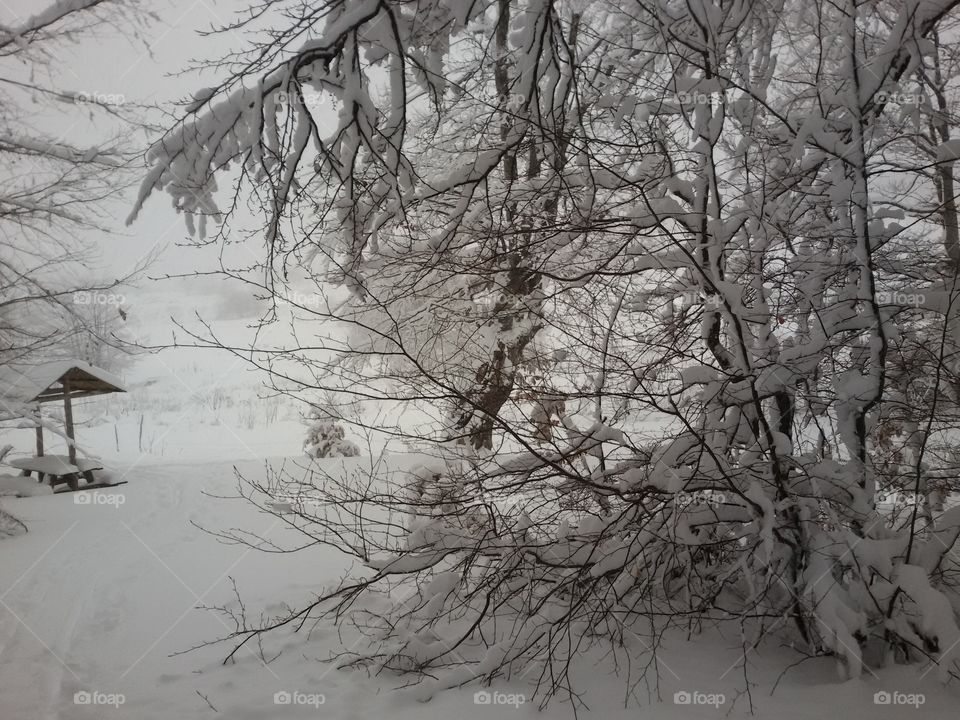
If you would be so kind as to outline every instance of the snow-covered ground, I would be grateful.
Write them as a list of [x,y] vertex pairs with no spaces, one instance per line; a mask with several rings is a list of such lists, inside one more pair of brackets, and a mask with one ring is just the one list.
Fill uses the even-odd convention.
[[[27,523],[30,532],[3,541],[0,569],[0,666],[4,720],[222,718],[260,720],[276,718],[367,718],[483,720],[493,718],[572,717],[570,706],[557,700],[540,714],[528,677],[495,684],[488,696],[476,683],[438,694],[427,702],[402,687],[409,679],[334,668],[326,659],[354,640],[349,631],[324,622],[296,633],[281,630],[265,644],[266,666],[253,648],[241,651],[235,664],[221,664],[229,649],[226,644],[180,653],[229,631],[229,621],[199,605],[237,607],[231,584],[234,580],[250,617],[278,612],[283,602],[295,604],[333,584],[350,566],[332,549],[315,548],[292,554],[268,554],[221,542],[205,530],[245,529],[280,543],[291,531],[278,519],[243,502],[221,499],[236,492],[235,468],[253,478],[266,472],[265,461],[165,463],[112,466],[109,472],[130,482],[113,488],[4,500],[3,505]],[[809,660],[790,669],[772,690],[782,670],[802,658],[791,650],[767,645],[746,656],[756,718],[829,718],[841,712],[851,718],[946,718],[955,716],[960,690],[943,688],[923,666],[894,666],[841,683],[830,659]],[[585,692],[580,717],[672,719],[750,717],[737,636],[698,637],[694,643],[678,635],[667,638],[659,663],[659,688],[653,681],[629,688],[599,654],[583,656],[572,677]],[[370,461],[362,459],[323,461],[328,471]],[[648,659],[639,645],[633,651],[634,670]],[[890,705],[874,703],[875,693],[890,693]],[[402,466],[408,461],[397,457],[389,462]]]
[[[251,480],[265,477],[268,464],[307,462],[301,453],[306,432],[303,404],[263,393],[259,376],[228,354],[177,349],[140,357],[122,373],[128,393],[80,400],[74,405],[80,451],[103,460],[108,478],[125,484],[97,490],[0,499],[0,504],[28,524],[29,533],[2,541],[0,569],[0,720],[215,718],[247,719],[358,718],[488,720],[492,718],[573,717],[571,705],[558,698],[541,712],[533,683],[537,669],[485,689],[476,682],[429,698],[406,686],[411,678],[336,669],[329,659],[358,640],[348,625],[316,624],[298,632],[281,630],[264,641],[264,664],[255,646],[240,651],[236,663],[222,664],[232,646],[221,644],[188,651],[231,631],[231,619],[201,606],[238,608],[234,582],[250,618],[280,614],[285,603],[298,608],[351,570],[347,557],[320,547],[293,554],[269,554],[222,542],[212,533],[238,528],[280,543],[292,533],[281,520],[242,501],[222,499],[237,493],[236,469]],[[583,692],[580,718],[706,718],[751,717],[745,682],[749,678],[755,718],[799,718],[834,715],[840,707],[851,717],[942,718],[954,714],[960,691],[941,687],[924,666],[894,667],[842,683],[831,659],[809,660],[779,674],[802,658],[794,651],[769,644],[748,653],[746,674],[741,661],[741,638],[734,632],[727,636],[667,637],[655,671],[637,684],[638,670],[650,661],[641,638],[631,649],[631,669],[621,662],[619,673],[600,651],[584,655],[571,674],[575,687]],[[33,453],[33,429],[4,429],[1,442],[15,445],[8,460]],[[0,481],[0,494],[42,488],[31,480],[11,476]],[[366,465],[370,458],[323,462],[328,471]],[[65,453],[64,441],[47,433],[47,453]],[[414,461],[394,453],[387,464],[399,469]],[[890,693],[890,705],[874,703],[875,693]],[[45,408],[54,419],[61,410],[53,403]],[[232,330],[241,335],[242,318]],[[351,436],[365,451],[363,438]]]

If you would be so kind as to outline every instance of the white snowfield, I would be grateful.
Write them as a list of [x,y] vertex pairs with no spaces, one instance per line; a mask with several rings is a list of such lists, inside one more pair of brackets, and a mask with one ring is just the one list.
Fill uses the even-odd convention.
[[[0,719],[5,720],[71,720],[228,718],[232,720],[317,719],[478,720],[574,717],[568,704],[558,699],[539,713],[529,678],[502,679],[487,689],[474,682],[421,703],[414,692],[399,690],[410,678],[339,669],[324,660],[357,637],[346,623],[340,631],[325,621],[296,633],[282,629],[263,645],[270,664],[261,662],[254,647],[240,651],[235,664],[222,665],[226,644],[178,655],[233,628],[230,619],[203,609],[199,605],[238,607],[230,585],[233,577],[250,618],[282,613],[284,602],[296,606],[334,583],[349,566],[334,549],[313,548],[294,554],[268,554],[221,542],[196,526],[215,531],[240,527],[281,544],[294,538],[283,518],[258,511],[245,502],[214,497],[235,494],[236,482],[232,463],[113,467],[112,479],[130,482],[117,487],[3,501],[31,530],[0,544]],[[780,671],[801,656],[771,643],[746,656],[755,714],[750,716],[736,632],[727,637],[712,636],[689,642],[679,635],[667,639],[659,663],[660,682],[629,687],[598,654],[584,655],[571,680],[584,691],[579,717],[681,720],[692,718],[829,718],[955,718],[960,695],[956,687],[943,688],[923,666],[893,666],[841,683],[831,659],[808,660],[789,671],[770,695]],[[331,472],[364,466],[368,458],[323,461]],[[264,461],[237,463],[241,473],[263,477]],[[633,643],[634,669],[649,660],[641,643]]]

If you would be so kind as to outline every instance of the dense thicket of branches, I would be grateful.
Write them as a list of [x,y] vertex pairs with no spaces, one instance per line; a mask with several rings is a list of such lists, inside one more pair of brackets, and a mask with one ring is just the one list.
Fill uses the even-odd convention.
[[[414,473],[382,477],[278,478],[250,495],[302,493],[305,501],[289,519],[312,543],[329,543],[361,559],[369,571],[266,629],[362,604],[366,591],[390,588],[399,600],[359,623],[372,642],[352,659],[431,674],[431,689],[535,664],[547,693],[568,687],[567,661],[587,643],[653,636],[674,620],[769,621],[813,653],[833,653],[851,677],[869,660],[929,658],[945,677],[958,674],[957,509],[942,512],[943,494],[957,470],[953,453],[958,396],[957,227],[954,174],[956,102],[955,1],[694,0],[619,3],[536,0],[284,3],[258,4],[255,19],[286,16],[268,43],[224,65],[224,84],[200,92],[183,119],[154,149],[140,201],[162,187],[189,218],[217,216],[215,176],[227,170],[264,208],[265,261],[255,269],[224,269],[293,307],[292,342],[235,349],[271,371],[280,390],[296,394],[333,393],[357,403],[404,409],[387,430],[430,447],[435,460]],[[893,513],[877,500],[890,491],[906,494],[907,512]],[[264,628],[240,625],[236,638],[245,643]],[[292,301],[310,284],[321,302]]]

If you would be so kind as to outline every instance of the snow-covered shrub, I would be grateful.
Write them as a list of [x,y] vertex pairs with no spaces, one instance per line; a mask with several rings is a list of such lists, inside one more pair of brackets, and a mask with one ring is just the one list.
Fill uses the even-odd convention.
[[341,425],[329,418],[314,416],[309,423],[307,435],[304,445],[304,450],[307,455],[314,458],[341,457],[355,457],[360,455],[360,450],[354,443],[346,439],[345,430]]

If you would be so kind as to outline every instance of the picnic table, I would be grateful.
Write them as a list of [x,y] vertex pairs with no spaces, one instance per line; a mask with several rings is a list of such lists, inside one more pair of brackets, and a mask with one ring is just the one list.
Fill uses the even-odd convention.
[[43,482],[45,477],[49,478],[49,482],[52,488],[61,483],[67,483],[71,490],[79,490],[79,479],[82,475],[89,483],[94,483],[94,476],[93,471],[103,469],[102,463],[88,458],[78,458],[71,462],[69,456],[59,455],[45,455],[23,458],[7,461],[10,466],[21,470],[23,476],[30,476],[32,472],[37,472],[38,482]]

